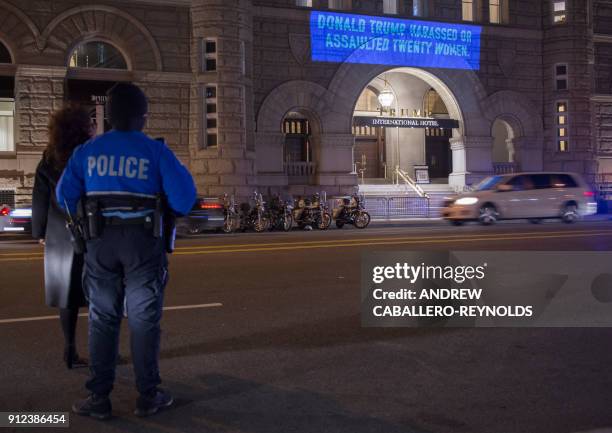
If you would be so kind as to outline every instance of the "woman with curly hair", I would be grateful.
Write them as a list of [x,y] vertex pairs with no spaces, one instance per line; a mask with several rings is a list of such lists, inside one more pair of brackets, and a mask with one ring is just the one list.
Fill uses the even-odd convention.
[[70,236],[66,226],[66,215],[58,205],[55,192],[56,186],[69,159],[76,147],[89,140],[94,134],[93,125],[88,112],[81,108],[67,107],[52,113],[48,127],[49,135],[49,143],[36,170],[32,201],[32,236],[45,246],[44,263],[45,295],[47,306],[59,308],[61,326],[65,338],[64,361],[68,369],[78,366],[84,366],[88,363],[77,355],[75,337],[77,320],[80,307],[86,306],[82,283],[83,256],[75,254],[70,240]]

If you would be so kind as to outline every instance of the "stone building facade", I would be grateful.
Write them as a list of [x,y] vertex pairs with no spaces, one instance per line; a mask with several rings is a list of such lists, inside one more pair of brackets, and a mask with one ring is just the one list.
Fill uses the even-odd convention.
[[[16,202],[27,203],[33,181],[33,174],[47,140],[46,127],[50,113],[72,99],[91,104],[102,132],[104,89],[118,81],[130,81],[142,86],[152,102],[146,133],[164,139],[192,171],[201,195],[219,195],[225,192],[247,197],[255,188],[266,192],[283,190],[298,194],[322,189],[331,194],[352,190],[358,182],[360,159],[357,143],[368,143],[353,126],[353,117],[366,89],[377,95],[385,89],[393,75],[421,81],[423,92],[434,91],[446,108],[444,115],[457,120],[459,127],[448,132],[449,168],[444,182],[459,189],[497,171],[553,169],[580,172],[592,182],[612,170],[612,3],[608,0],[139,0],[132,1],[28,0],[0,0],[0,130],[0,190],[16,191]],[[318,62],[311,60],[310,13],[318,10],[447,23],[463,23],[482,26],[479,68],[472,70],[373,64]],[[82,48],[116,50],[126,67],[83,64]],[[392,129],[369,132],[387,143],[373,164],[403,165],[408,162],[391,161]],[[419,115],[426,115],[418,95],[409,103],[398,102],[394,114],[418,108]],[[512,149],[507,161],[495,161],[499,144]],[[401,161],[401,146],[407,146],[397,134],[397,154]],[[405,167],[429,163],[421,157]],[[392,177],[378,169],[376,177]],[[10,122],[13,136],[6,131]]]

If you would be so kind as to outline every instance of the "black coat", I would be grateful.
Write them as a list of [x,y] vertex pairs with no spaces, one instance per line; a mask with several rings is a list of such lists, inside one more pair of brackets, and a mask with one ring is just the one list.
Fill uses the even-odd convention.
[[69,233],[65,225],[66,221],[65,213],[58,207],[55,191],[61,173],[49,164],[43,157],[36,170],[32,201],[32,234],[35,239],[45,239],[44,269],[46,304],[51,307],[72,308],[86,305],[82,284],[83,256],[74,254]]

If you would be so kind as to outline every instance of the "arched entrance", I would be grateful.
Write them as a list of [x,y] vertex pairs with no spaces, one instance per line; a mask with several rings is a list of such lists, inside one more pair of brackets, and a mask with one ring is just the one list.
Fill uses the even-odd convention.
[[314,114],[305,109],[296,108],[286,113],[282,123],[282,132],[284,136],[283,151],[283,155],[284,169],[287,179],[289,185],[310,185],[315,182],[316,168],[316,159],[318,156],[318,147],[320,139],[320,125],[318,120]]
[[[455,168],[453,153],[464,153],[464,148],[451,150],[451,138],[463,136],[463,120],[462,113],[452,92],[441,80],[425,70],[405,67],[388,70],[374,77],[365,87],[358,98],[353,111],[354,121],[353,132],[355,136],[354,160],[363,183],[380,183],[384,180],[390,182],[394,179],[398,169],[415,179],[419,177],[429,183],[449,184],[449,177]],[[459,164],[465,160],[465,155],[457,155]],[[379,126],[384,119],[386,126]],[[428,176],[423,176],[424,169]]]
[[101,134],[110,129],[110,125],[105,112],[106,93],[116,82],[130,79],[125,74],[130,67],[129,60],[116,46],[103,40],[90,40],[77,44],[71,51],[68,58],[68,75],[66,96],[69,101],[80,105],[88,110],[96,127],[97,134]]

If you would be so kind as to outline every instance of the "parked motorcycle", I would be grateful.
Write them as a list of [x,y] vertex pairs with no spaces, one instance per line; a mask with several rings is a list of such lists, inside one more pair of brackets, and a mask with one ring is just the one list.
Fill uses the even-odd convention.
[[252,229],[257,232],[267,231],[270,226],[270,221],[265,208],[265,203],[261,194],[254,192],[254,206],[245,202],[240,205],[240,230],[245,231],[248,229]]
[[321,199],[320,194],[315,194],[311,197],[299,198],[296,206],[293,212],[293,219],[300,228],[303,228],[315,226],[319,229],[324,230],[330,226],[332,219],[328,211],[325,199]]
[[366,228],[369,224],[371,219],[369,213],[363,208],[363,201],[357,194],[352,196],[342,197],[337,200],[338,206],[333,211],[333,216],[337,227],[340,228],[347,224],[351,224],[360,229]]
[[293,207],[292,203],[289,201],[282,200],[279,195],[275,195],[270,201],[268,212],[270,223],[270,230],[277,230],[290,231],[293,225],[293,214],[292,216]]
[[224,194],[223,199],[224,216],[224,220],[223,231],[226,233],[231,233],[238,229],[240,225],[240,213],[235,201],[233,194],[230,198],[227,194]]

